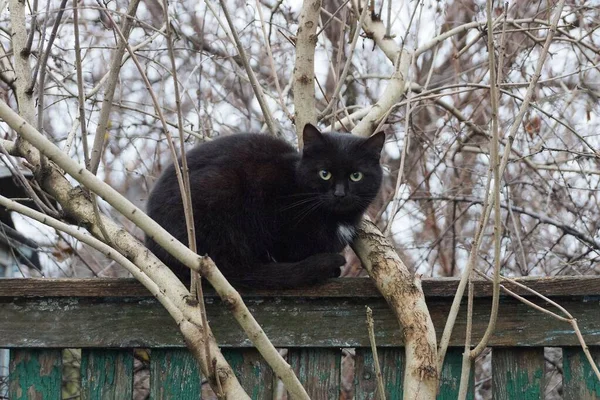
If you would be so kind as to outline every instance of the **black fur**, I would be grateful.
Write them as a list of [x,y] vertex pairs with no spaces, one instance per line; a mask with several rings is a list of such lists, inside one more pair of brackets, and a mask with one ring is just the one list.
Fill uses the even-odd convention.
[[[250,134],[239,134],[222,137],[198,146],[187,153],[188,160],[198,253],[209,255],[232,285],[259,288],[287,288],[304,286],[337,276],[345,262],[344,257],[339,254],[351,239],[350,235],[367,207],[377,194],[383,177],[378,159],[385,139],[382,131],[368,139],[337,133],[321,133],[310,124],[304,128],[304,152],[300,154],[286,142],[266,135]],[[176,238],[186,245],[187,237],[183,208],[173,164],[161,175],[148,199],[147,213]],[[179,277],[189,280],[189,269],[178,262],[151,239],[147,237],[146,243],[150,250],[174,270]],[[349,178],[353,172],[363,173],[362,180],[355,182]],[[345,235],[339,235],[340,224],[345,226]]]

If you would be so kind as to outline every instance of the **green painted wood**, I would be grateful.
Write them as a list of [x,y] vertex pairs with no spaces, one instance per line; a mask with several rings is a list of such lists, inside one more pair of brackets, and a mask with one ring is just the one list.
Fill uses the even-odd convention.
[[[591,366],[581,348],[575,347],[567,347],[563,349],[563,392],[564,400],[600,400],[600,382],[591,367]],[[594,346],[589,349],[596,365],[600,366],[600,347]]]
[[[386,398],[388,400],[402,400],[404,361],[404,348],[378,348],[378,355],[384,383]],[[355,400],[377,400],[377,385],[373,354],[370,348],[357,348],[355,355],[355,376],[354,380],[355,388]]]
[[201,398],[202,382],[200,371],[197,363],[190,352],[186,349],[152,349],[150,357],[150,399],[155,400],[197,400]]
[[[184,342],[174,321],[157,301],[151,298],[0,298],[0,347],[111,348],[119,347],[132,348],[184,347]],[[402,334],[395,317],[383,298],[316,298],[266,297],[245,299],[247,305],[276,347],[369,347],[368,333],[364,326],[351,322],[364,320],[364,307],[368,306],[373,310],[378,347],[402,346]],[[491,338],[489,346],[575,346],[579,344],[576,336],[564,323],[515,300],[501,298],[500,307],[511,312],[499,313],[496,334]],[[207,298],[207,310],[212,330],[223,347],[251,347],[251,343],[221,300]],[[577,316],[586,343],[591,346],[600,344],[597,328],[600,324],[600,314],[594,304],[600,301],[600,296],[555,298],[561,305]],[[490,298],[476,298],[474,306],[472,342],[478,341],[489,323]],[[447,317],[450,303],[447,298],[428,298],[427,303],[439,338]],[[461,346],[464,342],[466,307],[461,307],[450,345]],[[162,329],[147,329],[148,326],[160,326]]]
[[305,388],[311,400],[338,400],[340,396],[341,354],[340,349],[320,348],[312,349],[290,349],[288,353],[288,361],[301,382]]
[[[441,373],[440,382],[440,386],[437,398],[439,400],[453,400],[457,399],[460,387],[460,380],[462,368],[462,360],[464,348],[449,348],[444,359],[444,365]],[[467,396],[467,400],[474,400],[474,376],[473,372],[474,366],[472,362],[469,383],[469,388]]]
[[10,353],[9,376],[9,399],[14,400],[51,400],[60,399],[61,393],[61,361],[62,359],[60,350],[36,349],[12,349]]
[[242,386],[252,399],[267,400],[273,399],[274,383],[274,376],[272,370],[264,360],[257,350],[253,349],[241,349],[237,350],[231,349],[223,349],[223,355],[229,363]]
[[133,377],[133,354],[132,350],[95,350],[85,349],[82,351],[81,372],[82,379],[81,392],[81,396],[82,400],[91,400],[128,399],[132,399]]
[[496,400],[542,400],[544,397],[544,348],[495,348],[492,352],[492,378],[493,398]]
[[[404,361],[404,348],[379,348],[378,351],[383,377],[387,400],[402,400]],[[356,400],[377,400],[377,386],[372,351],[368,348],[357,348],[355,362],[355,386]],[[441,375],[438,400],[452,400],[456,399],[459,391],[462,362],[462,348],[449,348]],[[470,400],[474,399],[474,376],[471,372],[469,392],[466,398]]]

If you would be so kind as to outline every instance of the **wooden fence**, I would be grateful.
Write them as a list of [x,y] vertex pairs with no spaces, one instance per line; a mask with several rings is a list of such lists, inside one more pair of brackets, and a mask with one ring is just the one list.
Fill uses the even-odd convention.
[[[175,324],[154,298],[135,281],[118,279],[2,279],[0,283],[0,348],[10,348],[9,399],[61,399],[62,348],[81,348],[81,399],[132,399],[133,348],[150,349],[150,399],[199,399],[201,390],[196,364],[185,349]],[[365,319],[365,305],[373,309],[377,345],[388,399],[401,399],[403,362],[402,332],[387,305],[368,279],[336,279],[321,287],[303,290],[243,292],[244,300],[268,336],[277,347],[288,349],[287,358],[313,399],[340,399],[341,381],[341,353],[343,348],[354,348],[354,390],[356,399],[375,399],[376,382]],[[542,399],[544,395],[544,347],[562,347],[562,395],[565,400],[600,399],[600,386],[588,363],[570,326],[508,297],[502,296],[496,332],[489,344],[492,349],[492,388],[494,399]],[[277,380],[270,369],[257,353],[214,292],[207,290],[206,301],[210,324],[219,343],[243,385],[253,399],[272,399]],[[524,279],[527,285],[561,304],[577,318],[583,335],[596,361],[600,361],[600,277],[565,277],[550,279]],[[465,329],[465,306],[458,320],[442,375],[439,399],[455,399],[457,394]],[[443,327],[458,282],[454,279],[430,279],[422,282],[438,337]],[[492,287],[487,283],[476,283],[473,322],[473,342],[481,337],[488,322]],[[527,296],[538,304],[545,305],[543,301]],[[525,291],[514,288],[517,293],[528,295]]]

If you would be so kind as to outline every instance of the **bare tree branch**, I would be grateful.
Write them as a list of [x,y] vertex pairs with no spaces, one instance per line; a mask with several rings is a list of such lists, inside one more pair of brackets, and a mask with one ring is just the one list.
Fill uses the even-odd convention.
[[247,57],[228,10],[224,0],[219,0],[225,16],[227,20],[231,34],[234,39],[241,61],[247,73],[256,97],[262,111],[265,122],[271,134],[275,136],[279,136],[279,131],[277,128],[263,94],[262,88],[259,83],[250,65]]
[[315,48],[317,41],[316,31],[321,5],[321,0],[304,0],[301,12],[296,39],[296,54],[293,77],[293,82],[295,113],[295,125],[299,148],[303,148],[302,135],[304,127],[307,123],[316,124],[317,120],[315,101],[314,62],[315,52]]
[[132,0],[129,4],[125,18],[123,18],[121,29],[123,36],[119,41],[117,48],[112,53],[109,76],[102,103],[101,111],[97,127],[91,152],[90,170],[95,174],[97,173],[105,143],[112,105],[122,63],[122,59],[127,46],[127,41],[133,25],[133,17],[135,16],[140,0]]

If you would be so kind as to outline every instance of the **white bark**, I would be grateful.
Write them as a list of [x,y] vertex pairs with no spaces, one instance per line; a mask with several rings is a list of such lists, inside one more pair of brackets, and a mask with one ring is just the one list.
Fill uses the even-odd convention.
[[404,377],[404,399],[412,399],[416,400],[435,399],[437,391],[439,374],[437,368],[436,338],[434,327],[427,308],[421,286],[421,279],[411,274],[399,257],[392,244],[386,239],[372,222],[365,220],[360,227],[357,239],[354,243],[353,248],[371,277],[395,314],[403,333],[406,356],[406,361]]
[[302,134],[305,124],[310,123],[316,125],[317,120],[315,105],[314,59],[317,40],[316,31],[321,5],[321,0],[305,0],[301,12],[296,40],[296,53],[295,66],[293,76],[293,83],[295,114],[295,123],[298,140],[299,148],[302,148]]
[[406,80],[410,66],[411,54],[406,50],[401,48],[393,39],[386,37],[386,29],[383,23],[379,20],[372,17],[365,18],[362,25],[365,32],[369,37],[375,41],[378,46],[395,65],[395,71],[391,77],[383,93],[378,100],[377,103],[370,108],[367,114],[356,126],[351,133],[363,136],[368,136],[372,134],[380,123],[383,118],[387,115],[394,105],[398,103],[405,93]]
[[[203,325],[194,306],[185,300],[189,294],[174,275],[168,271],[164,265],[158,265],[155,271],[149,267],[143,254],[130,254],[126,257],[108,245],[76,228],[1,196],[0,197],[0,205],[10,210],[20,213],[56,229],[64,232],[96,249],[117,262],[125,268],[154,295],[174,319],[194,355],[198,356],[205,347],[204,338],[209,336],[208,345],[217,351],[211,351],[217,366],[217,371],[225,394],[237,399],[249,399],[220,352],[212,335],[203,335]],[[202,371],[205,375],[210,369],[203,363]],[[131,261],[136,261],[138,265]]]

